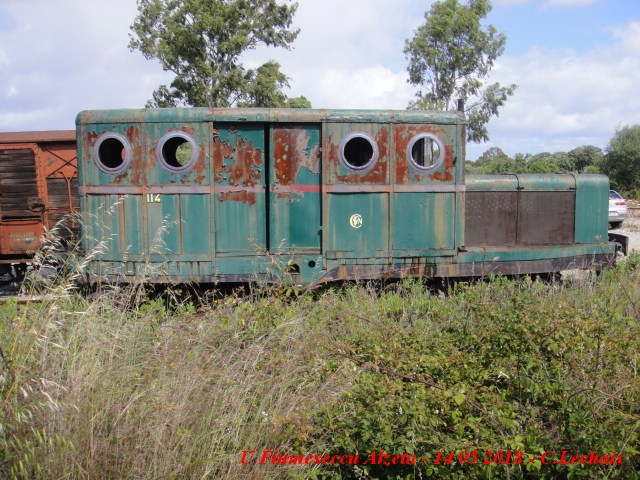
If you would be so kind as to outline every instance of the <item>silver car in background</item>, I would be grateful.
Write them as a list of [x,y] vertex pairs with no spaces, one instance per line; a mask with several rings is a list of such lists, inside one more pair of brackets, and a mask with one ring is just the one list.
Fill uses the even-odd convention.
[[608,221],[612,229],[613,228],[618,228],[623,222],[627,216],[627,202],[618,192],[614,190],[609,190],[609,208]]

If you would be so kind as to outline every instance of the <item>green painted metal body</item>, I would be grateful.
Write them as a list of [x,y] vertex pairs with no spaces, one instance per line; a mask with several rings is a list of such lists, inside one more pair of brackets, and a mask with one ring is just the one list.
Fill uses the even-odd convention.
[[[464,179],[465,118],[462,114],[451,112],[254,109],[194,109],[169,109],[89,111],[77,115],[77,130],[81,207],[86,216],[84,248],[96,256],[90,267],[93,276],[122,281],[141,276],[150,281],[224,282],[290,276],[303,283],[362,277],[402,277],[410,275],[457,276],[489,271],[532,270],[565,266],[575,257],[598,266],[615,255],[615,246],[606,243],[607,178],[599,176],[483,176]],[[531,225],[546,221],[535,206],[547,195],[556,195],[562,202],[564,213],[551,222],[550,242],[544,243]],[[499,224],[514,219],[517,226],[502,235],[468,227],[492,222],[482,218],[484,206],[494,203]],[[165,153],[165,147],[184,143],[189,146],[190,160],[183,164]],[[464,218],[470,192],[480,205],[476,217]],[[571,226],[554,230],[570,216]],[[116,156],[108,157],[112,145],[118,146]],[[477,244],[465,242],[466,235]]]

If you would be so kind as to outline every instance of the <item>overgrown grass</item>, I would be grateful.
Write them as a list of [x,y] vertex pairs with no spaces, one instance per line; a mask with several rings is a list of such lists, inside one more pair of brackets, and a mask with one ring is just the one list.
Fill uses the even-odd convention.
[[[12,301],[0,305],[0,478],[428,478],[639,478],[640,382],[638,375],[640,257],[635,255],[610,273],[553,284],[497,278],[476,284],[456,284],[446,295],[432,292],[417,280],[387,286],[347,285],[301,294],[292,301],[286,290],[263,286],[265,295],[230,295],[196,308],[190,303],[167,305],[163,300],[143,300],[129,289],[116,289],[91,301],[66,289],[70,296],[21,306]],[[359,454],[360,464],[375,451],[415,454],[430,461],[413,465],[282,465],[259,461],[266,449],[289,455]],[[539,456],[549,450],[579,454],[622,454],[623,465],[542,465]],[[526,461],[518,465],[483,465],[487,451],[522,451]],[[460,463],[460,454],[476,452],[480,461]],[[433,465],[437,451],[443,452],[441,465]],[[450,452],[456,452],[450,465],[443,462]]]

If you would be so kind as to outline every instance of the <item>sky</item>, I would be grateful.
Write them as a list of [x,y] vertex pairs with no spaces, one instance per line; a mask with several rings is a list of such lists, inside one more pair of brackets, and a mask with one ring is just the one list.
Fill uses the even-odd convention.
[[[618,127],[640,124],[640,0],[495,0],[486,21],[507,35],[506,49],[491,72],[490,81],[518,85],[515,93],[488,126],[491,141],[467,146],[467,159],[474,160],[490,147],[499,147],[508,154],[568,151],[585,144],[605,148]],[[128,49],[130,29],[137,12],[136,0],[0,0],[0,131],[74,129],[75,116],[81,110],[111,108],[142,108],[157,86],[170,83],[172,77],[163,70],[158,62],[145,59],[140,52]],[[417,89],[407,82],[407,60],[403,52],[406,39],[411,38],[433,1],[427,0],[299,0],[293,25],[301,30],[291,50],[260,47],[243,55],[242,62],[252,69],[273,58],[290,79],[289,96],[305,95],[315,108],[405,109]]]

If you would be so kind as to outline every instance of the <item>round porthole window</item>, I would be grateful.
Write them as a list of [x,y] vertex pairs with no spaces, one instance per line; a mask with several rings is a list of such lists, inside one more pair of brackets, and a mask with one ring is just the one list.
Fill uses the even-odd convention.
[[375,141],[369,134],[362,132],[355,132],[344,137],[340,144],[340,159],[347,168],[358,171],[365,170],[372,165],[378,160],[379,154],[378,147]]
[[407,158],[414,167],[420,170],[427,171],[434,170],[440,166],[444,159],[444,147],[440,139],[429,133],[421,133],[414,136],[409,143],[407,147]]
[[131,160],[131,147],[129,141],[124,135],[114,132],[108,132],[99,136],[94,147],[93,154],[96,164],[101,171],[110,174],[116,174],[122,171],[127,167]]
[[162,166],[167,170],[173,173],[180,173],[189,170],[195,163],[199,155],[199,148],[193,138],[184,132],[167,132],[160,140],[157,147],[156,152],[157,157]]

